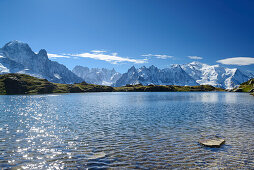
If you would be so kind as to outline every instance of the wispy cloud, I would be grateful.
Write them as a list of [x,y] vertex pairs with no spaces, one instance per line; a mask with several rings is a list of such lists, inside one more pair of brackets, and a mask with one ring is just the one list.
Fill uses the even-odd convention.
[[60,54],[62,55],[57,54],[53,54],[49,53],[47,55],[49,56],[47,57],[52,59],[57,58],[69,58],[71,57],[65,54]]
[[101,60],[109,62],[112,64],[117,64],[121,62],[131,62],[137,64],[147,63],[148,61],[148,59],[147,58],[141,59],[135,59],[123,57],[118,56],[118,53],[116,53],[106,54],[107,51],[101,50],[93,50],[90,52],[83,53],[77,54],[53,54],[49,53],[48,56],[48,57],[52,59],[61,58],[71,58],[75,59],[80,58],[89,58],[97,60]]
[[104,53],[108,51],[100,50],[93,50],[90,52],[95,53]]
[[249,65],[254,64],[254,58],[252,57],[235,57],[231,58],[228,58],[216,61],[219,63],[227,65],[241,65],[239,66],[245,65]]
[[165,55],[155,54],[145,54],[140,56],[149,57],[155,57],[160,59],[164,59],[173,58],[174,56]]
[[188,58],[196,60],[200,60],[204,58],[197,56],[188,56]]
[[109,62],[113,64],[116,64],[120,62],[131,62],[137,64],[147,63],[148,59],[144,58],[146,59],[134,59],[117,56],[119,55],[117,53],[107,54],[103,53],[105,52],[95,52],[93,53],[87,53],[75,54],[71,54],[71,56],[86,58],[96,59],[97,60],[101,60]]

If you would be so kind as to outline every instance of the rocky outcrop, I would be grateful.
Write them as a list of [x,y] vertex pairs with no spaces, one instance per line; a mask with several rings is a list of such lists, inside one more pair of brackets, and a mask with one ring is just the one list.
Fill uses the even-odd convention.
[[91,92],[110,92],[114,90],[112,87],[99,85],[88,84],[85,82],[73,84],[66,84],[52,83],[45,79],[38,79],[38,78],[23,74],[12,73],[10,74],[6,74],[0,75],[0,94],[38,94],[59,93],[70,93]]
[[27,93],[28,89],[27,87],[27,83],[23,82],[25,81],[20,80],[16,77],[12,76],[14,77],[8,77],[3,80],[4,86],[7,94],[23,94]]
[[254,79],[251,79],[241,84],[240,85],[238,88],[233,89],[233,92],[247,92],[253,94],[254,92]]
[[254,93],[254,88],[250,90],[249,93]]
[[52,93],[54,89],[56,86],[45,79],[38,79],[27,75],[21,74],[3,74],[5,75],[0,75],[0,86],[1,86],[0,90],[0,94],[23,94],[36,93],[41,94],[48,93]]
[[232,91],[234,92],[243,92],[243,89],[241,88],[237,88]]

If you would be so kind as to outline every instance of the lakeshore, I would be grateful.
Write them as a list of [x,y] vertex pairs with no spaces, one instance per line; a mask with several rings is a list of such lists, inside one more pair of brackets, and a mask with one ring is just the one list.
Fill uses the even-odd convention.
[[209,85],[191,86],[187,86],[165,85],[150,85],[144,86],[140,84],[134,85],[128,85],[120,87],[116,87],[106,86],[101,85],[89,84],[85,82],[72,84],[66,84],[52,83],[45,79],[41,79],[31,76],[24,74],[11,73],[7,74],[0,75],[0,94],[4,95],[13,94],[41,94],[64,93],[73,93],[96,92],[172,92],[203,91],[203,92],[210,91],[224,91],[224,89],[214,87]]

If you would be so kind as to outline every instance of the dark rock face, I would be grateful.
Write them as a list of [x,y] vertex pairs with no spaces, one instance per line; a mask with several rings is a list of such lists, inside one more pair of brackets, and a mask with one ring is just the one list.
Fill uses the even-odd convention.
[[78,93],[83,92],[80,88],[76,86],[70,85],[69,88],[70,93]]
[[47,84],[42,87],[38,89],[38,93],[44,94],[48,93],[52,93],[55,87],[53,84]]
[[249,81],[249,85],[254,85],[254,79],[252,79]]
[[170,86],[148,86],[143,90],[146,91],[152,92],[155,91],[153,92],[160,91],[173,91],[171,92],[175,91],[175,88],[174,87],[169,85]]
[[0,94],[26,94],[33,93],[38,94],[53,93],[54,89],[58,87],[52,83],[51,83],[45,79],[40,79],[29,76],[28,75],[11,73],[12,74],[5,74],[0,76],[0,83],[2,88]]
[[253,93],[254,92],[254,88],[250,90],[249,93]]
[[25,94],[28,90],[26,86],[25,87],[26,83],[24,82],[19,80],[18,78],[14,77],[9,77],[7,78],[3,81],[5,84],[6,93],[9,94]]
[[244,91],[240,88],[238,88],[233,91],[235,92],[242,92]]

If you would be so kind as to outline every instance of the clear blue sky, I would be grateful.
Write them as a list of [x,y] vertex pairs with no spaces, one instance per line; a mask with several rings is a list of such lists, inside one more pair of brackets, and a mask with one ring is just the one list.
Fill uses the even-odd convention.
[[239,66],[240,63],[249,64],[254,63],[254,1],[250,0],[148,0],[0,0],[0,47],[12,40],[19,40],[28,43],[34,51],[38,51],[43,48],[47,50],[51,54],[52,59],[66,65],[70,70],[76,65],[81,65],[91,67],[97,67],[114,68],[118,71],[123,72],[133,65],[137,67],[153,65],[163,68],[175,63],[179,64],[188,63],[198,59],[191,59],[187,56],[196,56],[203,58],[198,61],[210,64],[218,64],[216,61],[228,58],[241,57],[247,57],[249,58],[222,61],[223,63],[236,64],[239,65],[225,65],[223,66],[237,67],[254,70],[254,65]]

